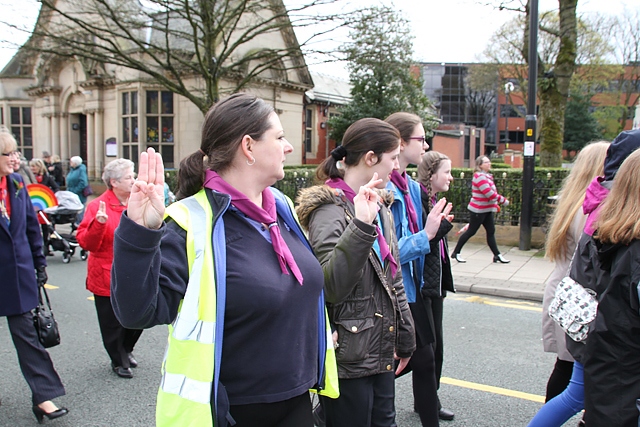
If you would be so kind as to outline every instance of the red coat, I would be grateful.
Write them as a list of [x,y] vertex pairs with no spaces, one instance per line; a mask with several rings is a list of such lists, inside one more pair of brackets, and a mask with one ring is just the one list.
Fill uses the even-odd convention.
[[[82,248],[89,251],[86,287],[92,293],[99,296],[110,296],[110,275],[113,258],[113,243],[115,230],[119,224],[122,214],[126,207],[122,205],[112,190],[108,190],[87,205],[84,217],[77,231],[77,240]],[[106,205],[107,222],[102,224],[95,220],[100,201],[104,201]]]

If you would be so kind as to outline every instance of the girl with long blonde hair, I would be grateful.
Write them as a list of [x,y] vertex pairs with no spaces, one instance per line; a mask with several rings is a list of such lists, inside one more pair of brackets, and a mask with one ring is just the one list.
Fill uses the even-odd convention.
[[[640,150],[636,149],[621,165],[615,177],[611,191],[604,201],[596,222],[596,229],[592,241],[594,249],[590,253],[590,259],[597,275],[598,311],[586,341],[584,358],[585,408],[585,421],[587,426],[611,425],[627,427],[638,425],[637,399],[640,394],[640,364],[637,357],[640,352],[640,305],[638,285],[640,281],[640,173]],[[640,138],[640,129],[635,135]]]
[[567,275],[571,261],[583,231],[586,218],[582,208],[587,188],[594,178],[603,174],[605,157],[610,143],[602,140],[585,146],[578,155],[570,173],[565,179],[558,195],[558,202],[551,219],[551,225],[547,235],[546,254],[555,264],[553,271],[546,283],[543,301],[542,330],[544,351],[557,354],[556,362],[547,384],[546,397],[547,402],[553,399],[553,403],[545,404],[528,426],[559,426],[582,408],[584,397],[582,374],[582,366],[574,360],[565,343],[565,332],[548,316],[548,309],[558,283]]

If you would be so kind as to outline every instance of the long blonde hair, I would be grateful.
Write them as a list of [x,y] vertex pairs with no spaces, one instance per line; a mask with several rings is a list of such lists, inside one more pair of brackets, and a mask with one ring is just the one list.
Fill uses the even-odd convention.
[[584,201],[586,189],[594,177],[602,175],[606,153],[610,143],[605,141],[599,141],[586,145],[578,155],[571,171],[564,181],[558,196],[558,203],[553,214],[546,242],[546,256],[553,261],[564,259],[570,257],[567,236],[574,218]]
[[621,244],[628,244],[635,240],[640,238],[640,204],[637,199],[640,194],[640,158],[640,150],[635,150],[621,165],[615,177],[611,191],[604,201],[596,223],[597,230],[595,235],[602,243]]

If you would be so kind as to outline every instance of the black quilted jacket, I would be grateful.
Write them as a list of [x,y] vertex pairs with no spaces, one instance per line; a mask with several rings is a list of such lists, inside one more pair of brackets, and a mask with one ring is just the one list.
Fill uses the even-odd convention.
[[[431,252],[425,256],[423,275],[424,284],[421,292],[424,296],[432,298],[437,297],[444,298],[447,291],[455,292],[451,268],[451,263],[448,252],[448,244],[446,234],[454,227],[450,222],[443,220],[436,236],[430,242]],[[423,220],[426,223],[426,216],[430,212],[432,205],[426,193],[422,192]],[[444,241],[444,261],[441,255],[440,242]]]

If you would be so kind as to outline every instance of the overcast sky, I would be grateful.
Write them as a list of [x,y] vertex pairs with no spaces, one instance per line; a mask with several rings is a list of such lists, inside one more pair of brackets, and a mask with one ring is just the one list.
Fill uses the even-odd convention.
[[[415,36],[414,47],[416,60],[428,62],[474,62],[481,59],[481,54],[493,32],[502,24],[514,16],[512,12],[498,11],[490,6],[482,5],[492,0],[396,0],[392,1],[351,0],[347,3],[366,5],[377,3],[393,4],[396,9],[403,11],[410,21]],[[0,0],[0,20],[9,19],[13,22],[21,22],[26,27],[33,26],[40,4],[34,0]],[[578,0],[578,14],[603,14],[618,15],[623,13],[625,6],[629,9],[640,7],[637,0]],[[4,67],[15,52],[15,48],[7,47],[7,41],[14,45],[23,43],[26,39],[26,34],[0,27],[0,69]],[[318,71],[343,77],[347,76],[345,71],[337,66],[312,67]],[[540,11],[557,8],[558,0],[540,0]],[[285,0],[286,4],[297,0]]]

